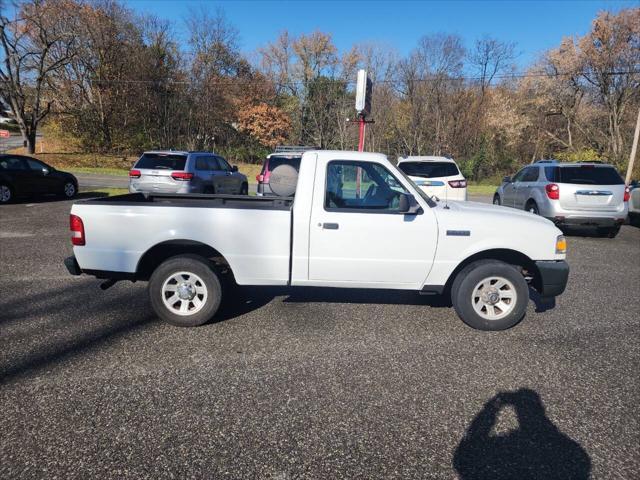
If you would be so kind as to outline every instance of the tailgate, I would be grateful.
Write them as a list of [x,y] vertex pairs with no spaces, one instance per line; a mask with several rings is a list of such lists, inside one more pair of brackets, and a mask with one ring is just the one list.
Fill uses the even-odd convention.
[[612,211],[618,210],[623,201],[624,193],[624,185],[597,185],[599,186],[564,184],[560,184],[560,204],[564,209],[573,210]]

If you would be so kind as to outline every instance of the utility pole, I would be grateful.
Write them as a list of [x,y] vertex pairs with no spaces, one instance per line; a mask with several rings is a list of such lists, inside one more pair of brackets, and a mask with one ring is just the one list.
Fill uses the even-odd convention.
[[637,150],[638,142],[640,135],[640,108],[639,108],[632,147],[629,160],[625,181],[625,185],[629,186],[630,182]]

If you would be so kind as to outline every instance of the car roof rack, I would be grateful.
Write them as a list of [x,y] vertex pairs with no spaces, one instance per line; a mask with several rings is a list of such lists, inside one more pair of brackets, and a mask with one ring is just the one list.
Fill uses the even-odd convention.
[[543,163],[559,163],[558,160],[554,159],[542,159],[535,162],[536,164]]
[[320,148],[316,146],[298,146],[284,145],[276,146],[274,153],[296,153],[314,150],[320,150]]

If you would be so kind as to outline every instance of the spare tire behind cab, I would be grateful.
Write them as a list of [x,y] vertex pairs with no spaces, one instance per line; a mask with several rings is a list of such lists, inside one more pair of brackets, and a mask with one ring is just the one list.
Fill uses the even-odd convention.
[[286,164],[281,164],[272,170],[269,177],[269,185],[273,193],[278,196],[286,197],[290,197],[294,195],[296,190],[298,178],[298,171],[293,166]]

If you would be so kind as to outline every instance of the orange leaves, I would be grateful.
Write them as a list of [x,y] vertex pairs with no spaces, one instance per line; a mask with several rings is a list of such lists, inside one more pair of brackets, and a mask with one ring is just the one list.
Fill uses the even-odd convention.
[[239,130],[249,134],[261,144],[273,148],[277,145],[285,142],[291,129],[291,123],[287,114],[277,107],[268,105],[264,103],[259,103],[255,105],[242,108],[238,113],[238,120]]

